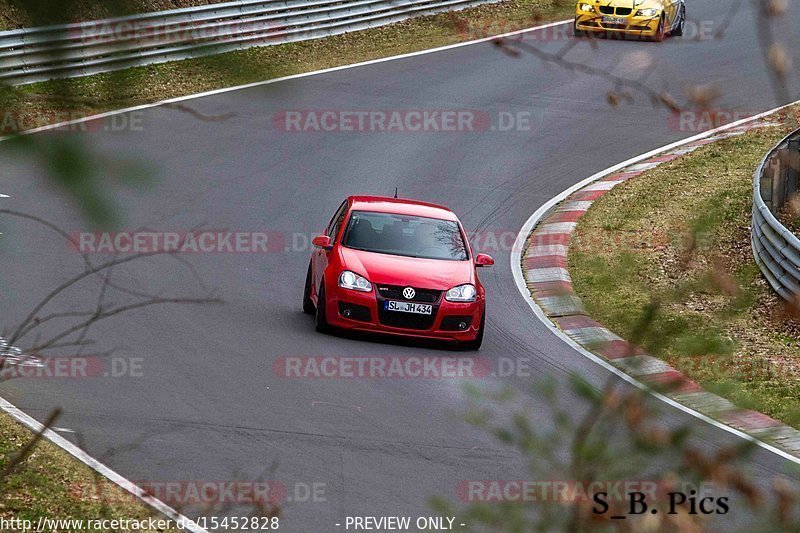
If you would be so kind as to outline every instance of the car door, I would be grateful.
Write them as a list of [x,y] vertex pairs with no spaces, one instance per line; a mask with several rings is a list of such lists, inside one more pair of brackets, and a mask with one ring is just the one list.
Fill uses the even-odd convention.
[[[314,297],[316,296],[319,284],[329,263],[329,257],[330,251],[319,248],[315,248],[312,255],[313,273],[313,280],[312,289]],[[326,229],[325,233],[331,240],[331,244],[335,244],[335,241],[348,210],[348,202],[346,199],[336,211]]]

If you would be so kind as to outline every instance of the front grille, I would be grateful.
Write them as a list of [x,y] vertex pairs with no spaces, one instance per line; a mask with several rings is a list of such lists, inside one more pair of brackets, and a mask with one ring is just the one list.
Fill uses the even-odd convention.
[[439,302],[441,295],[443,291],[417,288],[413,287],[416,296],[408,301],[403,295],[403,290],[407,286],[379,286],[378,291],[381,297],[388,299],[415,302],[420,303],[433,304]]
[[604,22],[603,27],[607,29],[626,29],[627,25],[623,24],[609,23],[605,23]]
[[622,16],[629,16],[632,12],[632,8],[622,7],[616,8],[616,9],[612,6],[600,6],[599,9],[602,14],[609,15],[614,15],[614,14]]
[[433,310],[433,314],[429,315],[388,311],[379,308],[378,313],[379,321],[384,325],[392,327],[419,330],[429,330],[433,327],[436,317],[436,309]]

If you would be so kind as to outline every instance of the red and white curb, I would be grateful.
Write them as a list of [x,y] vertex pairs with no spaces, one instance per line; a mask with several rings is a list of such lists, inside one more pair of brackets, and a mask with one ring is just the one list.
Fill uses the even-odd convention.
[[512,257],[512,268],[519,287],[530,294],[529,303],[536,314],[558,335],[584,355],[635,385],[647,390],[671,405],[735,434],[796,463],[800,463],[800,432],[761,413],[736,407],[726,399],[705,391],[696,383],[665,362],[652,356],[618,336],[590,317],[573,289],[567,263],[569,244],[578,221],[596,200],[621,183],[718,140],[740,135],[751,129],[777,125],[765,118],[783,108],[775,110],[717,129],[648,153],[594,175],[554,199],[534,214],[519,234]]

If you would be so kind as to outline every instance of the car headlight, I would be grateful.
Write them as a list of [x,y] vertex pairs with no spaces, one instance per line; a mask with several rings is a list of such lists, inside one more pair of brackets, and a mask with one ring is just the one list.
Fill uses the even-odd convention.
[[591,4],[585,3],[580,3],[578,8],[582,11],[589,12],[595,12],[594,8]]
[[372,291],[372,284],[364,277],[346,270],[340,274],[338,286],[344,288],[364,292],[368,292]]
[[476,299],[476,290],[474,285],[470,284],[459,285],[448,290],[445,297],[447,301],[456,302],[474,302]]
[[653,17],[657,16],[659,14],[659,10],[654,8],[649,8],[647,9],[638,10],[635,16]]

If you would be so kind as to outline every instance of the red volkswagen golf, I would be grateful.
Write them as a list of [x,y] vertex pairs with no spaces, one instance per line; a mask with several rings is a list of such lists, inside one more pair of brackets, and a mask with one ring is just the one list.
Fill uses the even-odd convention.
[[303,299],[303,308],[306,313],[315,314],[317,331],[326,331],[333,328],[420,337],[452,341],[467,349],[478,349],[482,342],[485,326],[485,294],[475,268],[494,265],[493,258],[484,254],[473,255],[460,222],[454,213],[445,207],[417,201],[379,197],[353,196],[344,201],[331,220],[325,234],[313,239],[314,250],[308,270]]

